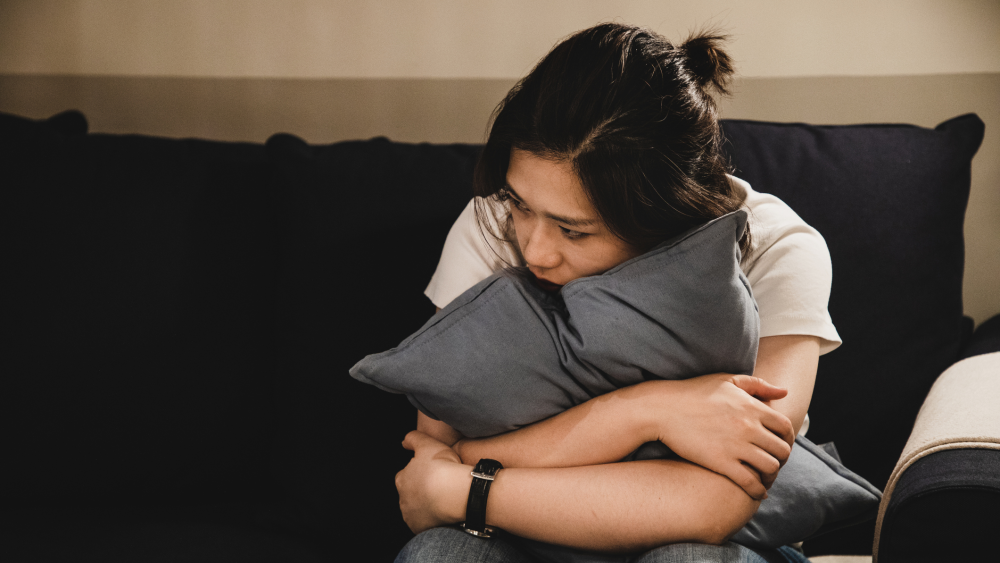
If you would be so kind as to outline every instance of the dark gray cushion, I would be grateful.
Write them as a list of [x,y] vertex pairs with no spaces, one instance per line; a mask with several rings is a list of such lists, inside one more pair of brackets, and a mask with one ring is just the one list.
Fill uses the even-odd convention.
[[718,219],[600,275],[570,281],[557,295],[545,292],[516,271],[500,271],[465,292],[394,349],[367,357],[352,368],[351,376],[391,392],[406,394],[413,405],[429,416],[446,422],[468,437],[491,436],[536,422],[607,392],[652,378],[681,379],[713,372],[753,373],[760,323],[749,287],[739,268],[738,240],[746,223],[746,212],[740,211]]
[[[545,419],[598,395],[653,378],[682,379],[715,372],[752,373],[759,339],[759,319],[748,283],[739,268],[738,241],[746,226],[747,214],[739,210],[701,226],[603,274],[571,281],[556,295],[537,288],[527,276],[510,271],[496,273],[464,293],[393,350],[366,357],[351,369],[351,376],[390,392],[405,393],[413,405],[429,416],[446,422],[467,437],[491,436]],[[776,547],[807,538],[832,527],[874,516],[880,493],[802,437],[754,519],[732,539],[750,547]],[[673,455],[662,443],[652,441],[633,453],[628,459],[649,459]],[[587,559],[578,551],[563,552],[573,560]],[[550,554],[553,547],[532,549]]]
[[776,547],[812,538],[834,530],[868,520],[875,516],[881,497],[880,491],[805,437],[798,436],[789,459],[781,470],[774,484],[752,520],[731,539],[735,542],[752,547]]

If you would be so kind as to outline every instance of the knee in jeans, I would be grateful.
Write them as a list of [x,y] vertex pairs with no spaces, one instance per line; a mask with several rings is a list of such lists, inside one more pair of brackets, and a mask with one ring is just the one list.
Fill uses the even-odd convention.
[[769,563],[768,559],[748,548],[729,542],[719,545],[713,545],[690,543],[673,544],[654,549],[636,558],[632,563]]
[[530,563],[529,559],[517,549],[502,539],[486,540],[474,537],[457,528],[445,527],[425,531],[410,540],[396,558],[396,563],[467,563],[471,562],[488,563]]
[[417,535],[407,543],[397,556],[395,563],[417,563],[433,561],[440,561],[443,555],[449,551],[453,551],[455,539],[448,528],[432,528]]

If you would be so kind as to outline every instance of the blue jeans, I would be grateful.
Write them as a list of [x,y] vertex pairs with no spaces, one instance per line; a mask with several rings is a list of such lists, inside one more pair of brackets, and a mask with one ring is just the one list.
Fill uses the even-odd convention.
[[[547,563],[558,559],[541,559],[527,553],[518,541],[505,538],[483,539],[472,536],[457,528],[446,527],[431,529],[416,536],[406,545],[396,558],[396,563]],[[630,563],[809,563],[804,555],[789,547],[783,547],[776,550],[753,550],[737,544],[728,542],[720,546],[689,543],[663,546],[642,554],[629,556],[607,556],[595,555],[594,561],[618,561]]]

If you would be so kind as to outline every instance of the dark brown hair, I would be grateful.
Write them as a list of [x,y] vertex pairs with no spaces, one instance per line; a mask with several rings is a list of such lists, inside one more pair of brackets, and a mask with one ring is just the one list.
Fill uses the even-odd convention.
[[[677,47],[652,30],[608,22],[582,31],[562,41],[516,85],[494,111],[488,139],[476,167],[474,189],[477,196],[476,210],[481,230],[490,211],[483,203],[484,199],[506,200],[506,175],[512,149],[524,150],[542,158],[571,162],[599,216],[614,235],[641,251],[740,207],[745,196],[727,180],[728,164],[721,151],[722,138],[712,91],[724,94],[734,66],[720,47],[724,37],[710,33],[696,34]],[[519,255],[508,215],[496,218],[502,232],[489,234],[508,243]],[[740,242],[745,257],[750,244],[747,233]]]

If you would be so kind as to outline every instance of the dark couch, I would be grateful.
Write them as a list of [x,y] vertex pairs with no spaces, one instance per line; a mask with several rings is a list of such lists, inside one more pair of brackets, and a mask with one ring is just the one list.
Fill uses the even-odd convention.
[[[364,355],[390,348],[423,323],[435,310],[423,294],[450,225],[469,199],[477,145],[402,144],[383,139],[310,146],[292,135],[276,134],[265,145],[88,133],[84,116],[68,111],[41,122],[0,113],[0,208],[7,284],[2,294],[2,462],[0,466],[0,561],[337,561],[360,551],[368,561],[389,561],[410,536],[398,513],[393,477],[409,458],[398,442],[414,426],[415,412],[406,400],[351,380],[346,370]],[[835,265],[830,312],[845,344],[820,360],[809,434],[814,442],[834,441],[844,463],[879,487],[885,486],[927,391],[939,374],[966,354],[999,351],[1000,318],[984,324],[973,336],[971,320],[962,316],[963,220],[969,190],[970,162],[983,137],[983,122],[969,114],[930,129],[899,125],[817,126],[728,121],[724,125],[736,172],[760,191],[776,193],[825,236]],[[926,514],[953,496],[919,495],[894,527],[916,554],[951,542],[927,517],[904,521],[908,514]],[[966,513],[948,516],[950,525],[999,526],[1000,472],[988,474]],[[806,553],[871,553],[873,521],[809,540]],[[998,450],[971,450],[970,471],[1000,462]],[[939,477],[917,490],[949,491],[947,477]]]

